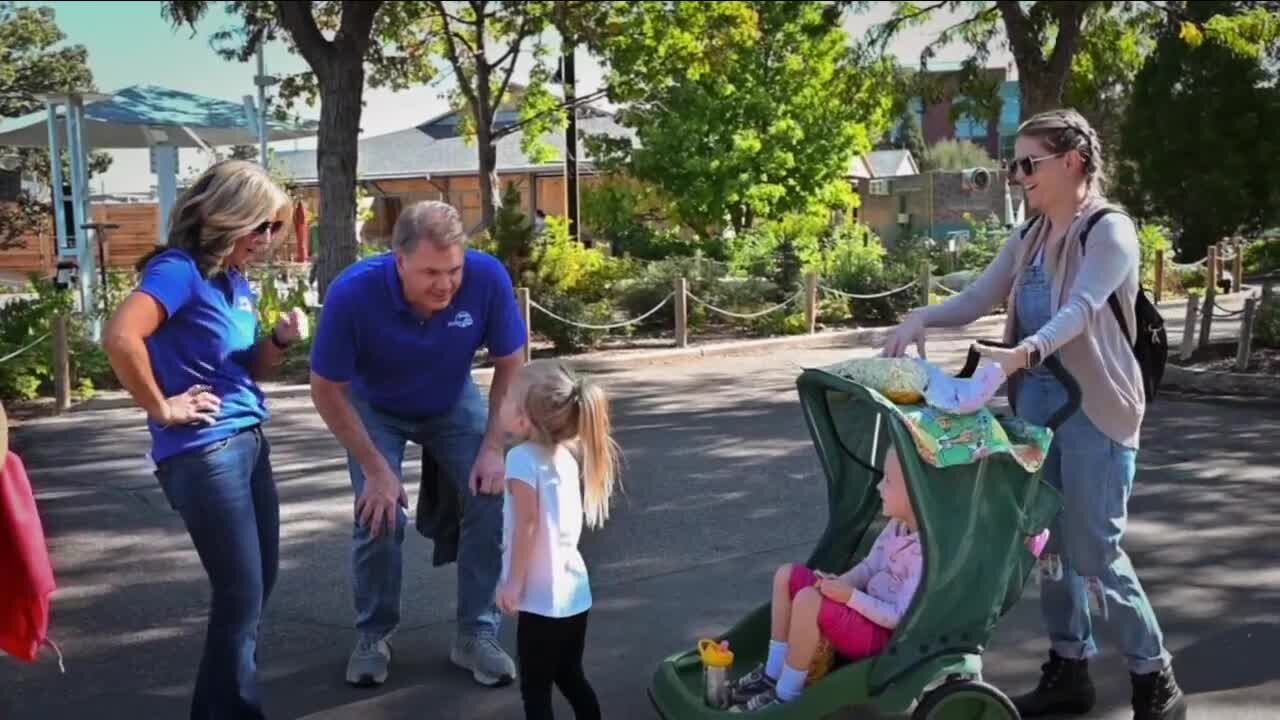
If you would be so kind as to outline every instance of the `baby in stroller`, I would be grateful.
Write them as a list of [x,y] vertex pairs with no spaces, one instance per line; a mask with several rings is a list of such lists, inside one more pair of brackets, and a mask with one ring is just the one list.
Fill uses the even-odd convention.
[[766,663],[738,679],[730,688],[731,712],[742,713],[762,710],[797,698],[803,691],[821,640],[825,638],[838,654],[851,661],[873,656],[886,648],[892,631],[906,612],[919,585],[923,568],[917,521],[906,488],[903,471],[895,448],[888,448],[883,475],[878,487],[888,522],[865,559],[840,576],[815,571],[802,565],[786,564],[776,570],[773,586],[771,636]]

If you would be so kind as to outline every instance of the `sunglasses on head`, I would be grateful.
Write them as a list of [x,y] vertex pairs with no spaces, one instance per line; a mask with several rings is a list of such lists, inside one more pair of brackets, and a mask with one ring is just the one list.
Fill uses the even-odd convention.
[[1036,157],[1026,156],[1012,160],[1006,163],[1006,169],[1010,174],[1010,176],[1019,175],[1023,177],[1028,177],[1034,175],[1039,164],[1044,161],[1060,157],[1066,154],[1066,151],[1054,154]]
[[253,229],[252,234],[259,235],[269,234],[274,235],[279,233],[283,227],[283,221],[275,220],[277,221],[264,221],[258,225]]

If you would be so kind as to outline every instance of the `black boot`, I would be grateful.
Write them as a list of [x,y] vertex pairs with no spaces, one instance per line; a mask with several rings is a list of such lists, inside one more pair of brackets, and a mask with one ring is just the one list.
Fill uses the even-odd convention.
[[1033,718],[1047,715],[1088,713],[1094,706],[1096,699],[1096,691],[1088,673],[1088,661],[1084,659],[1074,660],[1061,657],[1051,651],[1049,661],[1042,666],[1042,673],[1039,683],[1034,691],[1012,699],[1022,718]]
[[1177,683],[1171,666],[1162,671],[1143,675],[1131,674],[1133,690],[1132,701],[1134,720],[1184,720],[1187,713],[1187,702],[1184,694]]

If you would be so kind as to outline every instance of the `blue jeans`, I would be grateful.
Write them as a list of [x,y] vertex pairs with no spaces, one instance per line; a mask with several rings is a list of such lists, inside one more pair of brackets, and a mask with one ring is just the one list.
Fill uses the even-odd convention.
[[[372,407],[355,396],[351,399],[370,437],[397,477],[403,482],[403,458],[407,441],[417,442],[434,460],[459,491],[463,511],[458,553],[457,620],[461,634],[496,638],[501,618],[495,603],[495,594],[501,570],[502,495],[471,495],[468,487],[470,473],[479,452],[487,424],[487,405],[478,388],[469,381],[457,406],[443,415],[421,419],[404,419]],[[407,522],[405,510],[398,509],[395,531],[371,538],[368,528],[355,521],[353,529],[353,588],[357,631],[364,640],[387,638],[399,623],[402,580],[402,548]],[[362,494],[366,476],[355,458],[348,453],[348,466],[355,498]]]
[[[1115,630],[1131,671],[1141,675],[1162,670],[1170,661],[1155,614],[1121,542],[1127,523],[1127,505],[1134,482],[1137,450],[1120,445],[1101,432],[1080,410],[1058,427],[1043,469],[1043,479],[1063,493],[1063,508],[1051,525],[1051,537],[1044,552],[1041,576],[1041,609],[1054,652],[1065,658],[1077,659],[1093,657],[1097,651],[1090,614],[1090,599]],[[1066,402],[1066,391],[1056,378],[1040,372],[1025,373],[1017,397],[1017,415],[1033,423],[1043,424]]]
[[257,673],[257,640],[262,612],[277,576],[279,551],[279,503],[269,458],[270,446],[258,426],[231,437],[159,462],[156,475],[172,507],[181,515],[208,576],[213,591],[206,638],[191,706],[191,720],[264,719]]

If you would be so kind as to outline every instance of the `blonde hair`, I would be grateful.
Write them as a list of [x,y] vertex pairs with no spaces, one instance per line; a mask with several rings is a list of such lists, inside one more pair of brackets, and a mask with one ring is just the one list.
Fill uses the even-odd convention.
[[1084,162],[1084,171],[1090,190],[1099,195],[1104,192],[1106,179],[1102,145],[1099,136],[1087,119],[1074,109],[1057,109],[1037,114],[1022,123],[1017,132],[1019,136],[1040,139],[1052,153],[1066,153],[1074,150],[1079,152]]
[[575,377],[563,363],[552,361],[534,361],[522,367],[518,385],[524,392],[523,398],[517,398],[535,434],[534,440],[552,446],[577,439],[580,450],[584,488],[584,513],[589,527],[599,527],[608,518],[610,502],[618,479],[618,448],[612,437],[608,400],[603,388],[584,377]]
[[274,220],[283,208],[290,204],[289,196],[272,180],[264,169],[255,163],[239,160],[227,160],[216,163],[204,172],[178,199],[170,215],[167,231],[167,247],[159,247],[139,262],[139,270],[143,268],[152,256],[167,249],[181,249],[190,254],[204,276],[209,277],[219,271],[225,258],[231,253],[237,240],[253,232],[262,222]]

